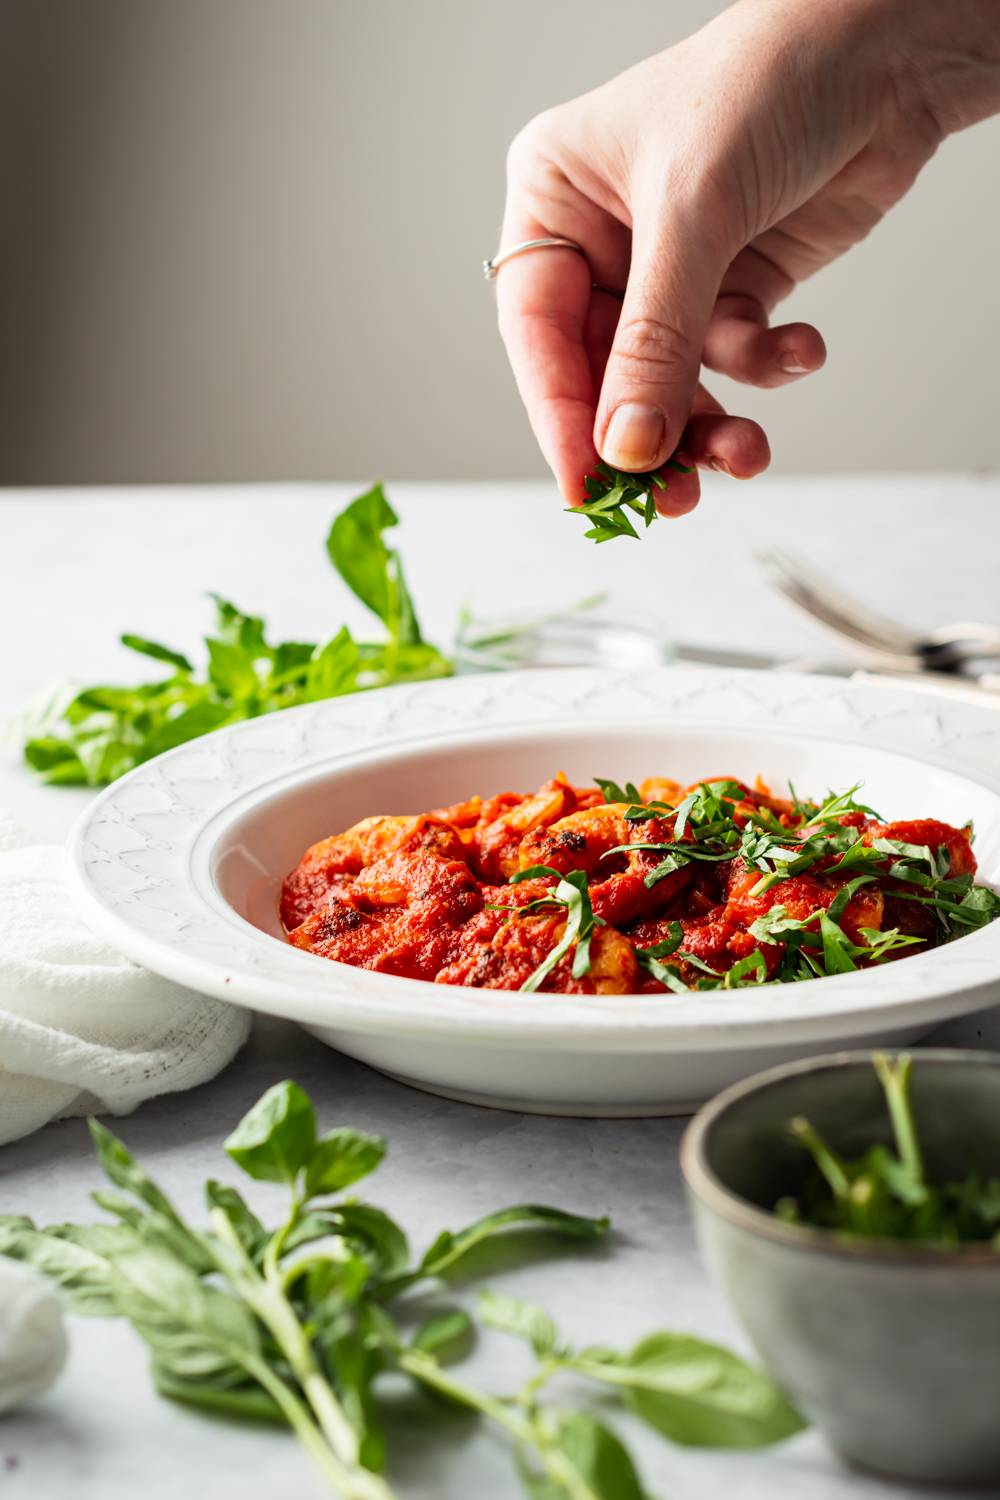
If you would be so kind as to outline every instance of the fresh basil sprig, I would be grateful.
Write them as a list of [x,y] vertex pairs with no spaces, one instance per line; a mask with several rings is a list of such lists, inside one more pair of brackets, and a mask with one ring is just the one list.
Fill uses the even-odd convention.
[[321,642],[269,643],[262,618],[244,613],[229,601],[212,594],[216,618],[214,633],[205,639],[206,663],[199,670],[185,654],[131,633],[122,635],[121,642],[130,649],[173,669],[169,676],[134,686],[97,685],[67,693],[48,704],[23,745],[26,763],[47,783],[101,785],[159,754],[225,725],[285,708],[380,686],[451,675],[454,664],[437,647],[424,642],[398,552],[387,546],[383,536],[398,520],[379,484],[349,503],[333,521],[326,543],[330,563],[355,595],[386,627],[384,641],[357,641],[345,625]]
[[[630,513],[640,518],[646,530],[658,516],[655,500],[656,491],[666,491],[670,486],[662,472],[630,473],[615,469],[603,461],[599,461],[595,474],[586,476],[585,483],[588,500],[579,506],[567,507],[569,513],[592,522],[584,536],[599,543],[622,537],[640,538],[630,518]],[[681,473],[691,473],[692,469],[670,458],[665,466]]]
[[275,1229],[268,1229],[236,1187],[206,1182],[209,1228],[194,1228],[110,1131],[90,1122],[98,1158],[115,1191],[94,1194],[115,1222],[38,1229],[26,1217],[0,1216],[0,1253],[27,1261],[56,1282],[76,1313],[125,1318],[149,1347],[153,1380],[161,1394],[209,1412],[288,1424],[342,1500],[396,1500],[387,1478],[384,1416],[396,1399],[382,1377],[401,1376],[483,1417],[509,1440],[529,1497],[551,1500],[641,1500],[645,1493],[631,1457],[614,1430],[589,1412],[542,1401],[542,1388],[558,1373],[595,1383],[663,1435],[681,1444],[757,1446],[787,1438],[803,1424],[767,1377],[725,1350],[687,1335],[656,1332],[628,1351],[570,1347],[544,1311],[491,1292],[480,1304],[480,1321],[528,1339],[538,1368],[512,1397],[488,1392],[451,1367],[469,1350],[476,1326],[464,1308],[439,1306],[427,1316],[426,1297],[406,1297],[416,1285],[482,1270],[490,1242],[526,1228],[585,1243],[602,1237],[608,1222],[529,1203],[501,1209],[456,1232],[444,1229],[415,1261],[405,1232],[385,1210],[344,1193],[376,1167],[386,1151],[383,1139],[343,1127],[320,1135],[311,1100],[290,1080],[268,1090],[229,1136],[225,1150],[251,1179],[288,1188],[288,1211]]

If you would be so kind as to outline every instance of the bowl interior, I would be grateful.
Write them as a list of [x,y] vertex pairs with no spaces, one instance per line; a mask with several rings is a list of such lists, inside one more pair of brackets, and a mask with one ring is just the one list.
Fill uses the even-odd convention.
[[589,784],[596,775],[637,782],[656,774],[685,782],[730,775],[752,782],[759,774],[777,793],[786,793],[790,781],[801,795],[817,796],[862,782],[861,798],[889,819],[933,816],[958,825],[974,819],[981,880],[1000,884],[1000,795],[970,779],[901,754],[802,734],[649,724],[636,726],[567,725],[556,730],[516,730],[449,736],[448,742],[432,741],[294,773],[238,800],[205,830],[200,850],[214,888],[226,906],[260,930],[281,937],[276,905],[282,881],[309,845],[374,813],[407,814],[453,803],[471,795],[533,789],[561,769],[576,783]]
[[[708,1108],[702,1130],[695,1125],[697,1164],[692,1184],[697,1193],[703,1170],[712,1182],[745,1202],[770,1211],[782,1194],[797,1194],[811,1165],[807,1153],[789,1137],[788,1121],[803,1114],[836,1151],[849,1158],[859,1156],[870,1144],[894,1142],[882,1090],[868,1054],[851,1054],[779,1070],[777,1075],[739,1085],[731,1098]],[[976,1170],[986,1177],[1000,1176],[1000,1054],[928,1050],[915,1054],[911,1094],[914,1116],[929,1178],[933,1180],[959,1179]]]

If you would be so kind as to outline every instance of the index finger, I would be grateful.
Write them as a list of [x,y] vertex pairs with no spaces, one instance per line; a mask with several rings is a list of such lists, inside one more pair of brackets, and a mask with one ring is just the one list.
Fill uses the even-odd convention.
[[[591,272],[585,256],[569,248],[546,247],[522,253],[499,267],[496,279],[499,328],[532,430],[568,504],[576,504],[582,499],[582,477],[593,470],[598,460],[593,438],[596,397],[583,334],[591,295]],[[503,238],[504,247],[554,233],[529,217],[513,219],[508,215]]]

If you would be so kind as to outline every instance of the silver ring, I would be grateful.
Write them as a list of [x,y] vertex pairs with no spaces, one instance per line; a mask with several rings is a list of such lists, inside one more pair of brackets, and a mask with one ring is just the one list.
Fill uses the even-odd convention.
[[[514,259],[514,255],[523,255],[526,250],[574,250],[590,264],[586,250],[574,240],[569,240],[553,235],[541,240],[522,240],[519,245],[511,245],[510,250],[500,250],[488,260],[483,260],[483,274],[491,282],[505,261]],[[626,294],[611,286],[602,286],[598,280],[589,283],[595,292],[603,292],[620,302]]]
[[495,277],[500,266],[507,261],[527,251],[544,248],[569,248],[586,257],[586,252],[581,245],[567,238],[557,237],[543,237],[519,243],[505,250],[500,250],[491,258],[484,260],[483,265],[485,279],[491,280]]

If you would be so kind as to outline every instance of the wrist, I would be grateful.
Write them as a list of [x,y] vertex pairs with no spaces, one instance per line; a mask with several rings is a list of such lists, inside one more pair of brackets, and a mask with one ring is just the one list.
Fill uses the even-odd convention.
[[943,134],[954,133],[1000,111],[1000,4],[993,0],[911,0],[886,0],[882,7],[899,75],[914,89],[920,102],[932,115]]

